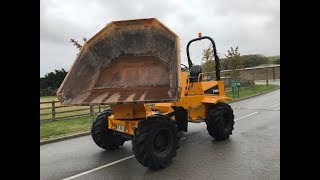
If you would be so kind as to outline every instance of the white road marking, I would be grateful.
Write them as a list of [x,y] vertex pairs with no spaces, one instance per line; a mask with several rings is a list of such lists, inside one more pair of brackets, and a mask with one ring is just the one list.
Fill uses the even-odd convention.
[[242,117],[235,119],[235,121],[248,117],[258,113],[258,111],[253,113],[252,113]]
[[134,155],[130,155],[132,156],[129,156],[125,158],[123,158],[121,159],[107,164],[93,169],[88,171],[82,172],[84,173],[77,174],[73,176],[63,179],[64,180],[68,180],[76,178],[90,173],[101,169],[107,167],[111,166],[118,163],[129,159],[134,157]]
[[[64,179],[62,180],[69,180],[85,175],[95,171],[99,170],[103,168],[108,167],[121,162],[129,159],[134,157],[134,155],[132,155],[127,157],[107,164],[93,169],[91,170],[86,171],[82,173],[78,174],[75,175]],[[235,121],[251,116],[258,113],[259,112],[256,112],[249,114],[245,116],[235,119]],[[186,137],[182,137],[180,140],[186,139]]]
[[276,104],[270,107],[273,108],[271,107],[275,107],[281,104],[280,103]]

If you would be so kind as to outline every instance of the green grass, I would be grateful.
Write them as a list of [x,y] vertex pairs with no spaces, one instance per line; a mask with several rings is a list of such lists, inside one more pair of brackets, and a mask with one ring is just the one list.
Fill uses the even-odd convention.
[[[87,117],[74,118],[72,119],[58,120],[53,122],[45,123],[41,123],[40,126],[40,141],[53,138],[62,137],[70,135],[89,131],[91,126],[93,117],[89,116]],[[263,85],[255,85],[255,87],[248,88],[242,87],[240,93],[240,98],[234,98],[234,100],[244,98],[250,96],[251,96],[264,92],[270,91],[278,88],[280,86],[276,85],[272,85],[270,84],[269,86]],[[227,93],[226,94],[227,96],[232,97],[232,92],[230,92],[231,88],[226,88]],[[45,97],[41,99],[50,99],[50,97]],[[80,108],[78,107],[72,107],[75,108]]]
[[50,139],[53,138],[65,136],[89,131],[90,128],[92,123],[92,117],[79,117],[81,118],[77,118],[62,120],[46,123],[40,124],[40,140]]
[[[234,100],[239,99],[245,98],[246,97],[251,96],[265,92],[277,89],[278,87],[279,89],[279,85],[269,84],[268,86],[266,85],[255,85],[254,87],[250,87],[246,88],[245,87],[241,87],[240,92],[240,97],[237,97],[237,94],[235,94]],[[231,88],[226,88],[226,94],[228,97],[232,97],[232,93]]]
[[56,96],[41,96],[40,98],[40,102],[53,101],[53,100],[56,101],[58,100]]

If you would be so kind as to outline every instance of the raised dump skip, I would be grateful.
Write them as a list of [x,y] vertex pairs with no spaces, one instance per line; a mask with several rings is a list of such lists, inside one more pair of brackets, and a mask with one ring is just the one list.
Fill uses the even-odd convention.
[[145,19],[122,21],[115,21],[110,23],[93,37],[83,45],[75,61],[57,92],[58,99],[64,105],[112,104],[123,103],[148,102],[163,102],[176,101],[179,89],[180,71],[180,56],[179,37],[156,19]]

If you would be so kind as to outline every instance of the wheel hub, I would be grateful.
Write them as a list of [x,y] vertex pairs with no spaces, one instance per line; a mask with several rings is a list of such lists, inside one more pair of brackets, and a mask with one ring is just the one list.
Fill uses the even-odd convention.
[[156,153],[162,153],[166,151],[169,146],[170,142],[169,131],[164,129],[162,130],[161,130],[155,135],[153,143],[153,148]]

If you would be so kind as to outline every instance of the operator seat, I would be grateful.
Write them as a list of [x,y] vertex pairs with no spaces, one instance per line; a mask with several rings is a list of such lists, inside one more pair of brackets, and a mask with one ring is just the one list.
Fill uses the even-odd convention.
[[[190,82],[198,82],[198,77],[200,73],[202,73],[202,66],[198,65],[195,65],[191,67],[190,72],[189,78]],[[200,82],[202,79],[202,75],[201,75],[199,79]]]

